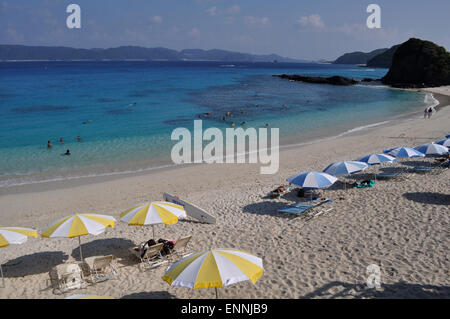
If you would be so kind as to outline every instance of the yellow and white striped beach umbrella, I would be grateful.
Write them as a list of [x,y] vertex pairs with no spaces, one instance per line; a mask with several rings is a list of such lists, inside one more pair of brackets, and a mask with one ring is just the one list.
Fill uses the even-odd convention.
[[112,297],[108,296],[99,296],[95,295],[81,294],[77,294],[75,295],[69,296],[64,299],[113,299]]
[[47,238],[71,238],[78,237],[80,245],[80,254],[82,260],[81,243],[80,237],[88,234],[97,235],[105,231],[106,227],[113,227],[116,220],[114,217],[105,215],[95,214],[77,214],[75,215],[69,216],[58,220],[47,227],[41,232],[41,236]]
[[[38,233],[34,230],[29,228],[17,227],[0,227],[0,248],[9,246],[11,244],[21,244],[26,242],[28,237],[38,237]],[[2,283],[3,287],[5,286],[4,281],[2,268],[0,263],[0,270],[2,278]]]
[[[160,224],[164,224],[169,225],[173,224],[177,222],[179,218],[183,218],[187,216],[183,206],[168,202],[157,201],[159,202],[149,202],[140,204],[125,211],[121,213],[120,220],[129,224],[130,225],[136,225],[140,226]],[[153,230],[153,238],[154,236],[154,228]]]
[[0,247],[6,247],[12,244],[21,244],[27,241],[27,237],[38,237],[37,231],[29,228],[15,227],[0,227]]
[[201,288],[212,288],[223,287],[243,281],[250,280],[253,284],[261,277],[263,270],[262,259],[254,255],[247,252],[235,249],[225,248],[216,249],[206,250],[201,252],[192,254],[178,261],[168,268],[165,274],[162,278],[172,286],[179,286],[196,289]]

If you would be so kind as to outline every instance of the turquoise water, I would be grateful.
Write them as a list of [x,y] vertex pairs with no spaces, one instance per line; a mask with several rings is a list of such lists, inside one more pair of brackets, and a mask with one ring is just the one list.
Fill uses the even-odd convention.
[[[227,128],[233,120],[237,126],[245,120],[247,127],[264,127],[266,123],[279,128],[281,140],[291,142],[290,136],[300,137],[300,141],[320,136],[327,132],[341,133],[352,128],[383,121],[399,115],[423,109],[425,96],[421,93],[397,90],[371,85],[362,85],[343,87],[292,82],[273,77],[272,74],[293,73],[327,76],[336,74],[360,79],[366,77],[381,78],[388,70],[335,65],[267,63],[223,65],[215,62],[145,62],[133,61],[111,62],[28,62],[0,63],[0,186],[74,177],[134,171],[171,164],[170,151],[175,142],[170,139],[171,131],[179,126],[193,130],[193,120],[198,119],[202,113],[211,113],[203,121],[203,127]],[[226,112],[231,112],[232,116],[223,121]],[[48,139],[52,142],[53,148],[47,149]],[[62,156],[68,148],[72,156]],[[76,136],[81,136],[82,141],[78,142]],[[58,142],[62,136],[64,143]]]

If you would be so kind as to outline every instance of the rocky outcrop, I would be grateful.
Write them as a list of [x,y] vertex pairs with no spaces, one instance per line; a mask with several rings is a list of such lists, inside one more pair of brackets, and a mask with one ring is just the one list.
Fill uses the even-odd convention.
[[320,77],[304,76],[294,74],[294,75],[283,74],[281,75],[273,75],[275,76],[293,81],[299,81],[303,82],[321,84],[342,85],[344,86],[353,85],[358,83],[359,82],[353,79],[340,76],[324,77]]
[[445,48],[439,46],[430,41],[426,41],[414,38],[412,38],[399,46],[395,52],[390,70],[382,80],[383,83],[396,87],[405,88],[430,87],[450,85],[450,55]]

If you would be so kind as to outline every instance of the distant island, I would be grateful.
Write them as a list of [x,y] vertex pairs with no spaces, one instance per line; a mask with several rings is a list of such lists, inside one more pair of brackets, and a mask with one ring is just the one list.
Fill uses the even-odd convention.
[[389,48],[385,48],[374,50],[370,52],[366,53],[358,51],[357,52],[347,53],[337,58],[332,64],[356,64],[365,66],[369,67],[386,68],[390,68],[392,61],[393,56],[395,52],[399,45],[396,45],[388,49]]
[[136,60],[159,61],[207,61],[230,62],[274,62],[303,63],[312,61],[301,60],[284,57],[275,54],[263,55],[259,55],[214,49],[210,50],[194,49],[187,49],[178,51],[161,47],[153,48],[148,48],[136,46],[122,46],[114,48],[100,49],[96,48],[92,49],[80,49],[68,47],[44,46],[4,45],[0,45],[0,61],[14,61],[47,60],[53,61],[60,60],[64,61],[75,60]]
[[385,48],[382,48],[384,49],[379,49],[366,53],[358,51],[349,53],[347,53],[337,58],[333,63],[336,64],[359,64],[363,65],[367,64],[367,62],[376,56],[383,53],[389,49]]

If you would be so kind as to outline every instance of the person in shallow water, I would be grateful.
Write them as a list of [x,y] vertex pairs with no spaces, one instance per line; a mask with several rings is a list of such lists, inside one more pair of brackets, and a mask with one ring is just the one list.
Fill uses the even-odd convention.
[[65,140],[61,137],[60,139],[60,143],[63,143],[64,141]]
[[50,148],[52,147],[50,139],[47,144],[47,147]]
[[71,155],[70,151],[68,148],[66,152],[64,155],[68,155],[66,156]]
[[83,141],[82,140],[80,136],[77,136],[77,141],[79,142]]

